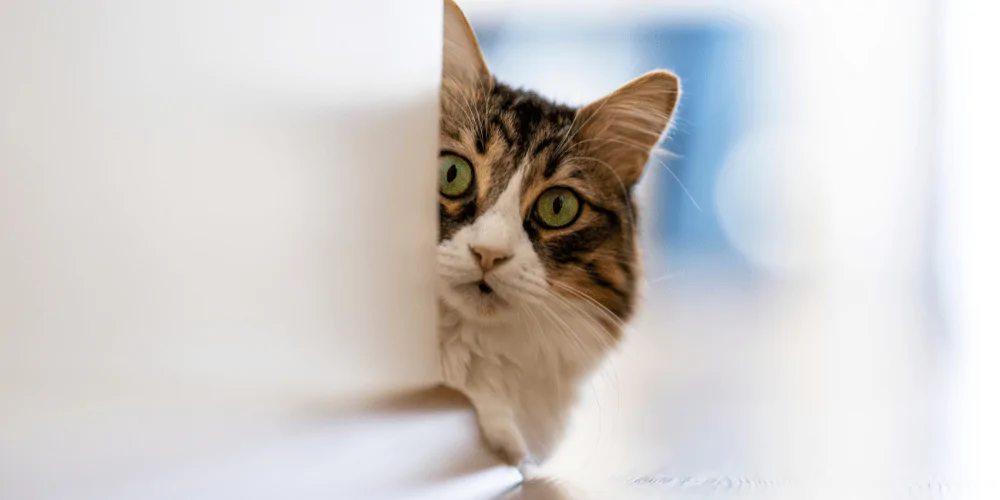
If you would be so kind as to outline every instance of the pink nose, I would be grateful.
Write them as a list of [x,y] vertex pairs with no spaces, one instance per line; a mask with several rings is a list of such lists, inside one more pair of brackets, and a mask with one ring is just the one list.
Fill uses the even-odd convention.
[[494,268],[510,260],[511,256],[511,252],[506,249],[497,248],[485,246],[470,245],[470,251],[479,261],[480,266],[484,273],[488,272]]

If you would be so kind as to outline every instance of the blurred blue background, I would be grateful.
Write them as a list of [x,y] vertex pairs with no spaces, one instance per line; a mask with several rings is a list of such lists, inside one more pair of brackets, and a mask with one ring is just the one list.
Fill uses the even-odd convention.
[[742,276],[753,270],[723,235],[712,199],[716,178],[732,150],[746,130],[748,93],[746,72],[754,65],[749,28],[713,19],[679,22],[648,20],[637,23],[588,19],[574,21],[554,16],[502,22],[473,22],[483,51],[493,71],[502,81],[540,91],[544,95],[568,100],[567,104],[578,105],[652,69],[668,68],[682,79],[684,93],[670,133],[648,166],[651,197],[644,208],[647,220],[645,242],[663,251],[653,253],[660,262],[646,262],[654,269],[685,268],[688,262],[709,260],[732,277]]
[[925,478],[942,472],[948,442],[944,379],[950,359],[942,329],[939,283],[931,279],[933,256],[942,233],[932,230],[938,206],[934,151],[938,124],[933,121],[933,60],[928,57],[931,19],[922,8],[897,13],[886,3],[830,7],[803,3],[651,2],[588,3],[481,0],[465,2],[489,67],[499,79],[569,105],[585,105],[649,70],[668,69],[681,77],[683,93],[672,127],[637,188],[643,218],[642,239],[648,288],[642,316],[635,320],[621,357],[605,376],[616,381],[593,398],[592,414],[602,414],[568,441],[582,455],[590,454],[609,427],[627,427],[630,446],[618,465],[636,476],[675,477],[720,472],[723,476],[770,477],[835,470],[854,475],[879,470],[883,478]]

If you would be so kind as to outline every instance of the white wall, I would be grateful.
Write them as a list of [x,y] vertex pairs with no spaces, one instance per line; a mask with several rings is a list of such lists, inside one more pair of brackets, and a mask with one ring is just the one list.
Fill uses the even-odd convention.
[[436,377],[433,277],[436,221],[435,180],[441,0],[330,2],[194,0],[177,2],[6,0],[0,22],[0,497],[25,498],[55,477],[64,485],[189,448],[267,417],[292,413],[303,406],[339,404],[433,383]]

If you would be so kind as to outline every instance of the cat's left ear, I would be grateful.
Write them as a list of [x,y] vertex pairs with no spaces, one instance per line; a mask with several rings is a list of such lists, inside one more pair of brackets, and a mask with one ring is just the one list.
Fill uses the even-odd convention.
[[477,88],[482,85],[490,85],[492,78],[481,52],[472,28],[461,10],[453,0],[444,0],[444,35],[443,58],[443,79],[450,79],[463,86]]
[[680,81],[673,73],[661,70],[648,73],[626,84],[610,94],[580,109],[575,120],[579,142],[588,141],[588,155],[603,162],[611,167],[627,187],[634,185],[641,175],[652,150],[657,144],[669,124],[680,95]]

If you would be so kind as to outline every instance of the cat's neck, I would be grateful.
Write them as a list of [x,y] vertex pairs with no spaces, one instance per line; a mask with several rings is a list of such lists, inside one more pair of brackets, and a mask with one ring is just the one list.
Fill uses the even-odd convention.
[[574,303],[571,307],[560,307],[544,304],[520,308],[494,321],[471,320],[444,305],[439,310],[440,337],[442,343],[467,349],[471,355],[487,358],[502,358],[520,363],[533,363],[543,360],[557,360],[582,367],[591,366],[617,345],[616,339],[598,320],[597,312]]

